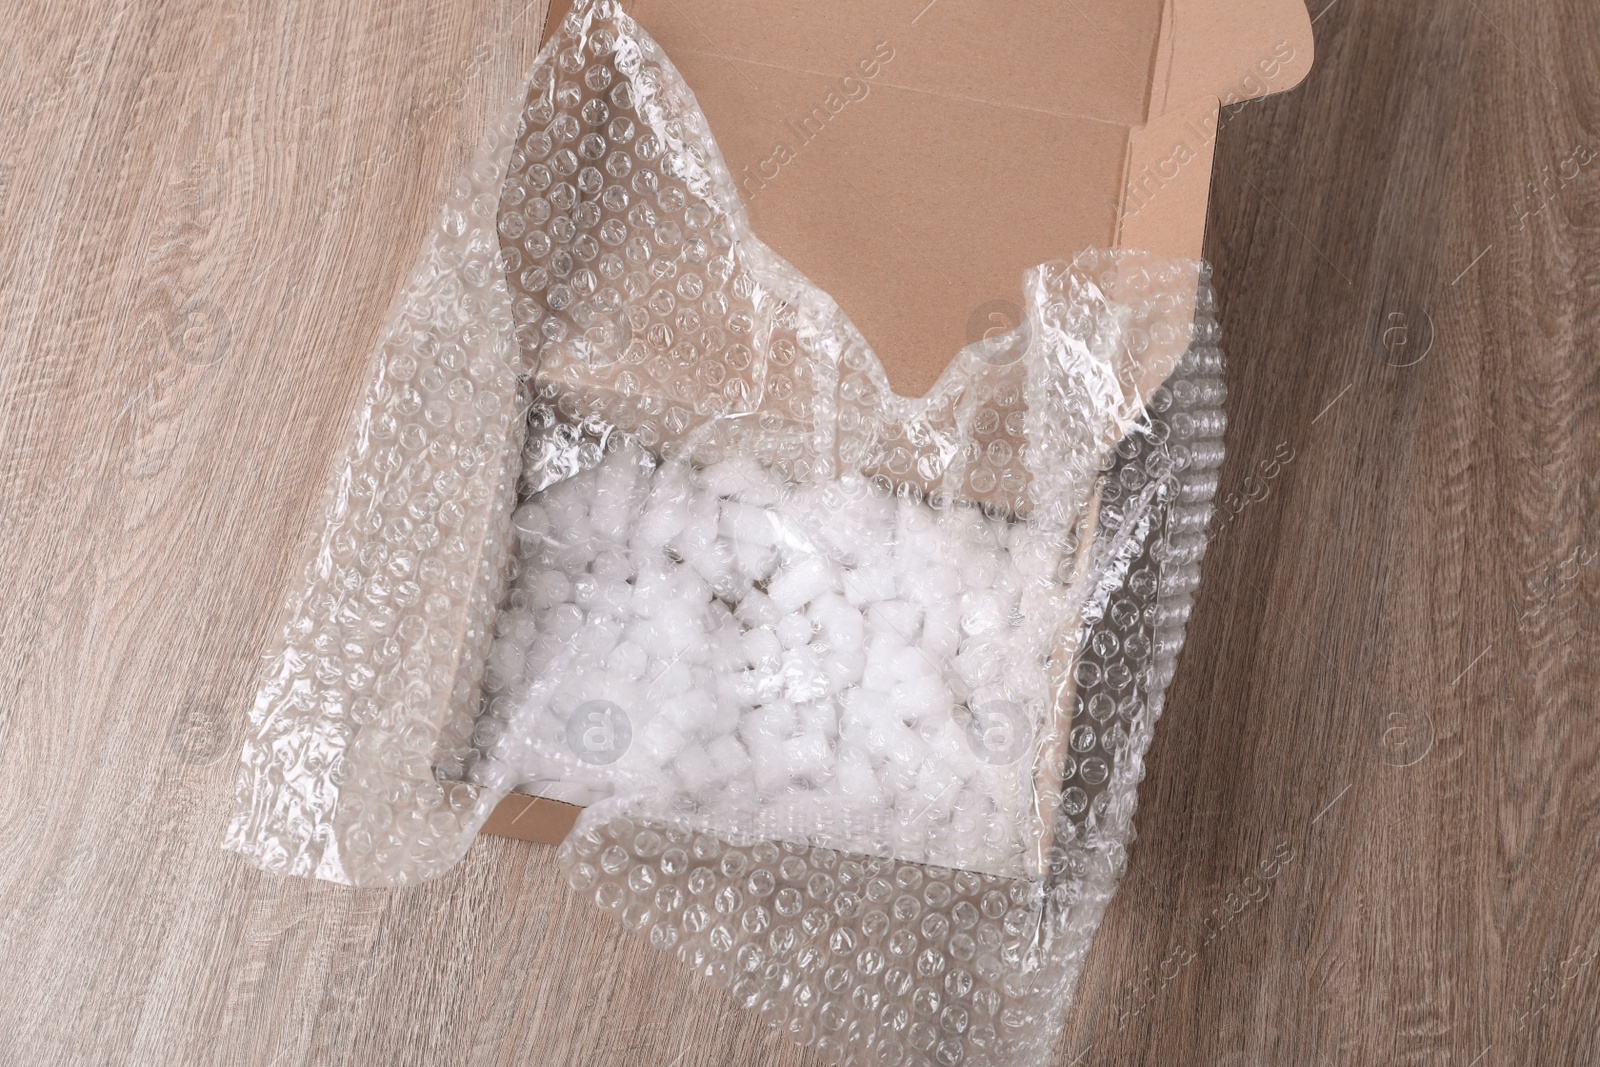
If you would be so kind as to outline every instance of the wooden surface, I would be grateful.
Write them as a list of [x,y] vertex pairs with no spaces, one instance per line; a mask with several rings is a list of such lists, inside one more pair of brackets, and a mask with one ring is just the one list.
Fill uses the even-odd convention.
[[[1600,742],[1594,624],[1600,569],[1600,159],[1600,14],[1589,0],[1406,3],[1316,0],[1318,63],[1305,87],[1230,115],[1220,137],[1209,239],[1231,362],[1231,424],[1222,490],[1243,504],[1216,544],[1142,792],[1132,864],[1090,956],[1059,1060],[1076,1064],[1572,1064],[1600,1062]],[[801,1064],[813,1062],[574,898],[558,881],[552,849],[484,838],[454,875],[418,890],[371,892],[268,878],[220,849],[246,700],[328,458],[377,329],[472,123],[531,60],[543,4],[112,3],[6,6],[0,54],[0,476],[4,607],[0,628],[0,1062],[8,1064]],[[1249,878],[1273,854],[1273,879]]]

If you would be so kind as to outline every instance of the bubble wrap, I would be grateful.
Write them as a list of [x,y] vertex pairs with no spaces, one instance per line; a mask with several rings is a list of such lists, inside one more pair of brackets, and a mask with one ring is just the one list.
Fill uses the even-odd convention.
[[757,239],[695,98],[659,47],[612,2],[577,3],[458,182],[390,317],[254,707],[228,846],[267,869],[362,885],[401,885],[441,875],[459,860],[489,812],[513,789],[587,805],[559,858],[571,886],[832,1061],[868,1064],[1034,1064],[1048,1061],[1079,966],[1124,863],[1141,763],[1180,649],[1222,454],[1222,369],[1204,266],[1125,250],[1093,251],[1026,272],[1021,326],[961,350],[926,397],[896,396],[871,349],[832,300]]

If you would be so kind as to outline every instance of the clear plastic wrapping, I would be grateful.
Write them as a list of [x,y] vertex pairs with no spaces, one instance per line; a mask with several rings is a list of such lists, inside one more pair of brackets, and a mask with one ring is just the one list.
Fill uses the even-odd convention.
[[1029,270],[1020,327],[962,350],[925,398],[896,396],[875,355],[834,302],[756,238],[695,99],[659,48],[614,3],[579,2],[452,193],[384,333],[282,636],[257,695],[228,845],[267,869],[365,885],[400,885],[445,873],[511,789],[587,805],[560,858],[572,886],[828,1058],[857,1063],[1032,1064],[1048,1059],[1081,960],[1122,867],[1142,760],[1182,639],[1222,453],[1221,368],[1203,266],[1117,249]]

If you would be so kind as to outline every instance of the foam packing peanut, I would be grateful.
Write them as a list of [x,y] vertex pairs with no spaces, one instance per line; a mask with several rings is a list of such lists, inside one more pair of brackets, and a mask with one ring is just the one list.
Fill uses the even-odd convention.
[[[1061,551],[1040,543],[1029,528],[965,505],[936,510],[877,492],[861,474],[815,485],[785,485],[759,464],[726,462],[699,471],[682,462],[660,463],[627,442],[593,468],[531,497],[517,509],[519,571],[492,653],[505,723],[473,774],[491,784],[583,781],[611,794],[645,790],[700,801],[706,819],[757,818],[796,791],[852,800],[847,809],[889,833],[856,845],[959,868],[1011,873],[1024,870],[1030,850],[1029,752],[1020,748],[1006,765],[984,763],[965,734],[973,700],[1027,709],[1017,726],[1036,738],[1047,728],[1049,628],[1020,614],[1024,587],[1054,588]],[[578,709],[603,701],[627,717],[642,746],[621,756],[603,783],[591,771],[593,753],[570,750],[564,724]],[[990,812],[988,824],[930,833],[915,817],[944,804]],[[739,798],[739,810],[715,814],[707,801],[724,790]]]

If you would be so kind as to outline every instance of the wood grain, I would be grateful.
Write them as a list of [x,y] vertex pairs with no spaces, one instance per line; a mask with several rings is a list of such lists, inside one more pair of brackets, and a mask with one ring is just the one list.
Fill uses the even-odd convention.
[[[573,897],[558,881],[553,850],[485,837],[450,878],[401,893],[269,879],[217,847],[232,798],[234,752],[257,665],[370,346],[447,176],[469,150],[471,118],[508,95],[533,52],[544,4],[477,0],[442,6],[112,2],[6,5],[0,91],[0,539],[5,610],[0,617],[0,1062],[22,1064],[800,1064],[814,1062]],[[1600,784],[1595,615],[1600,569],[1600,158],[1600,14],[1590,2],[1316,0],[1318,62],[1306,86],[1230,115],[1220,137],[1209,237],[1230,356],[1231,424],[1222,492],[1244,502],[1215,547],[1141,795],[1139,842],[1088,963],[1059,1059],[1078,1064],[1567,1064],[1599,1062]]]

